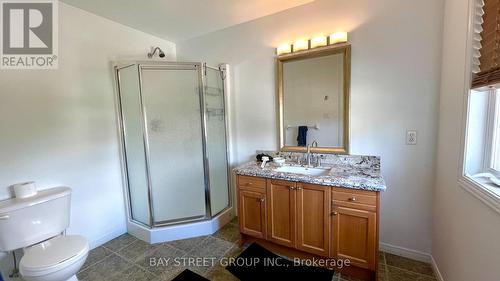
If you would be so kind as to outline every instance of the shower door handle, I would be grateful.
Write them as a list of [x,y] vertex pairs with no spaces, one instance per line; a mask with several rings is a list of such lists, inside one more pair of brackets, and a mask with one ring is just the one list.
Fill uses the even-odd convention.
[[11,217],[7,214],[0,214],[0,220],[6,220],[10,218]]

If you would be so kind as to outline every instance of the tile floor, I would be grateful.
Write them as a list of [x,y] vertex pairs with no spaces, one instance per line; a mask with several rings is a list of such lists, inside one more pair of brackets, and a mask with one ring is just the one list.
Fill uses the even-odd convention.
[[[240,237],[237,222],[234,220],[219,231],[212,235],[151,245],[126,234],[110,241],[102,246],[91,251],[85,264],[77,275],[80,281],[117,281],[121,280],[140,281],[150,280],[159,281],[166,281],[172,279],[183,270],[187,268],[211,280],[238,280],[231,274],[215,261],[215,266],[208,264],[191,265],[187,264],[178,266],[177,262],[182,262],[180,258],[195,257],[212,257],[216,260],[226,257],[235,257],[244,250],[236,243]],[[426,281],[436,281],[431,266],[425,263],[381,252],[380,257],[380,265],[379,280],[386,281],[407,281],[411,280]],[[348,281],[352,279],[336,273],[332,281]],[[156,265],[150,266],[150,258],[155,258]]]

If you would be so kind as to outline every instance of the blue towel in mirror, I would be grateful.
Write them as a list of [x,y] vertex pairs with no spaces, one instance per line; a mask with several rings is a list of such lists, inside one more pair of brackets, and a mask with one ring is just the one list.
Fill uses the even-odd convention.
[[299,126],[298,129],[298,134],[297,138],[298,146],[306,146],[307,144],[307,135],[308,127],[306,126]]

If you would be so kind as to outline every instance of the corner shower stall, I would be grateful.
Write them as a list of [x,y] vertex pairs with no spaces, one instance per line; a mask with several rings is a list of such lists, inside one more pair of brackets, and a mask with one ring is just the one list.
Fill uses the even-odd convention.
[[134,61],[130,62],[117,62],[114,67],[117,86],[117,105],[122,145],[122,164],[128,213],[128,232],[148,242],[153,243],[210,234],[214,232],[231,218],[231,200],[228,165],[226,107],[227,77],[228,65],[223,64],[218,67],[211,67],[201,63],[150,61]]

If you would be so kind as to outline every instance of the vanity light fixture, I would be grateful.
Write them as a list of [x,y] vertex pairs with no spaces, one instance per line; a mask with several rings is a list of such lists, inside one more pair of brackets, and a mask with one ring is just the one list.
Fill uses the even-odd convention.
[[276,50],[278,56],[281,55],[315,48],[340,43],[344,43],[348,41],[348,32],[334,32],[330,36],[326,36],[320,35],[308,40],[306,39],[301,39],[296,41],[291,45],[287,43],[279,45]]
[[292,46],[290,44],[286,43],[285,44],[281,44],[281,45],[277,47],[277,54],[279,55],[289,53],[293,52],[292,51]]
[[348,40],[348,33],[346,32],[336,32],[330,35],[330,42],[328,43],[333,44],[347,42]]
[[308,40],[301,39],[293,43],[293,50],[294,52],[303,50],[307,50],[309,48],[309,44]]
[[327,44],[327,37],[325,36],[319,36],[312,38],[310,41],[310,48],[313,48],[322,46],[326,46]]

